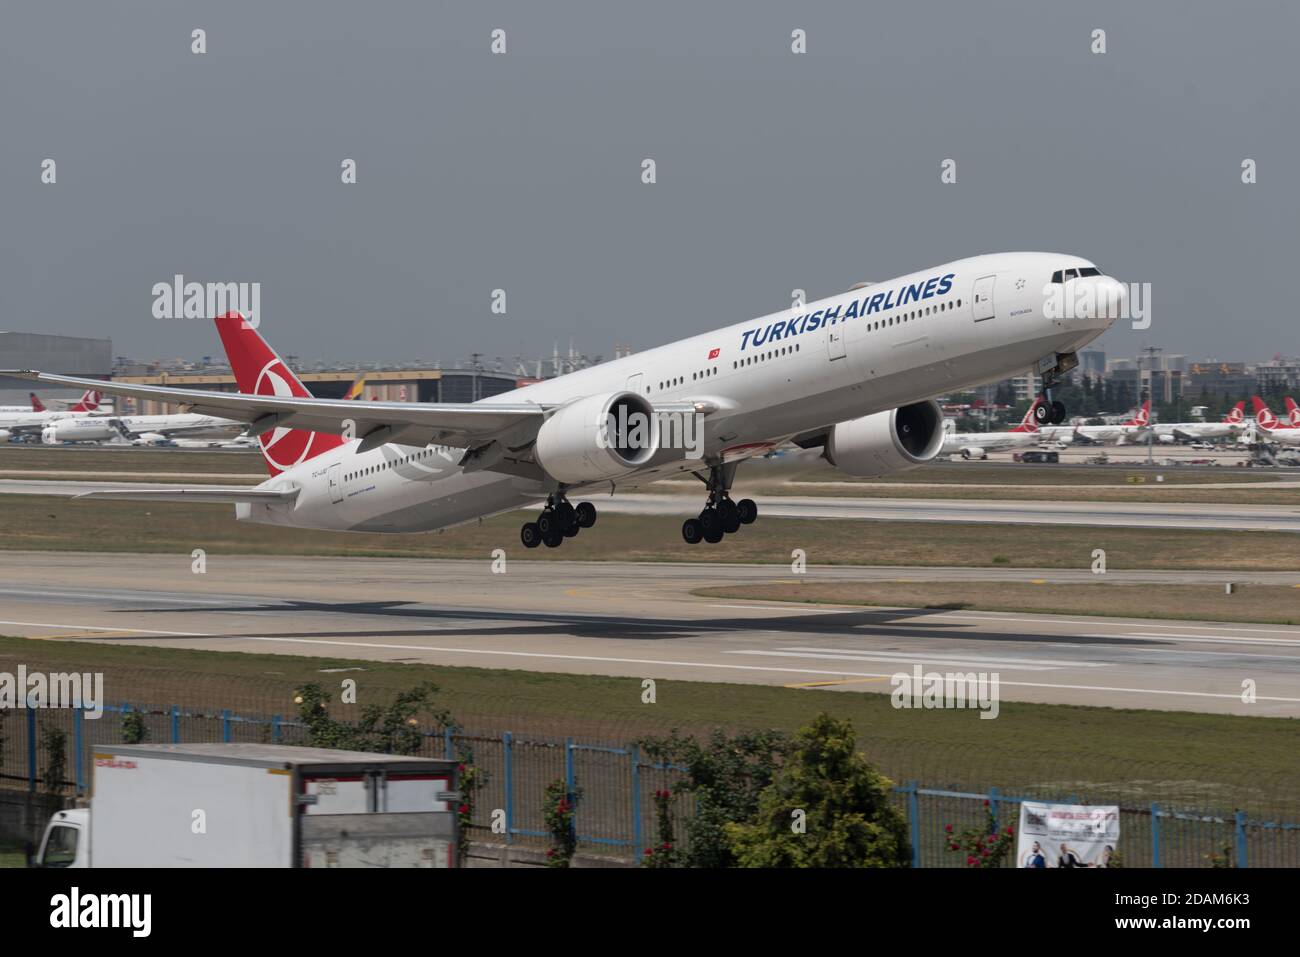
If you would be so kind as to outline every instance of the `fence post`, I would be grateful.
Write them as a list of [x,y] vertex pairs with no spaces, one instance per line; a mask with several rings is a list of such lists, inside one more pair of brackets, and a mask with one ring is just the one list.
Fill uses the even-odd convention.
[[505,802],[505,830],[507,844],[512,843],[513,831],[513,793],[512,770],[512,734],[507,731],[503,733],[503,763]]
[[916,781],[910,781],[907,787],[909,816],[909,836],[912,847],[912,868],[920,868],[919,815],[919,803],[918,790],[919,786]]
[[1151,806],[1152,861],[1152,867],[1157,868],[1162,867],[1161,860],[1160,833],[1159,821],[1160,805],[1154,802]]
[[642,850],[642,832],[641,793],[639,777],[639,753],[637,745],[632,744],[629,751],[631,766],[632,809],[633,817],[633,847],[636,854]]
[[28,764],[28,775],[29,791],[34,794],[36,790],[37,764],[36,723],[35,710],[28,704],[27,709],[27,742]]
[[223,709],[221,713],[222,727],[222,739],[223,743],[229,743],[231,740],[231,717],[229,709]]
[[179,707],[174,704],[171,708],[171,731],[172,743],[180,743],[179,715]]
[[453,760],[455,756],[454,745],[454,725],[448,725],[444,732],[444,756],[446,760]]
[[274,714],[271,720],[273,742],[279,743],[281,739],[281,723],[282,719],[280,715]]
[[1237,856],[1236,867],[1241,868],[1248,868],[1246,830],[1247,819],[1244,811],[1238,810],[1235,815]]
[[83,731],[83,723],[84,709],[78,706],[73,712],[74,747],[75,753],[75,789],[77,794],[82,794],[85,790],[84,780]]
[[565,744],[565,771],[566,797],[573,805],[573,814],[570,824],[570,832],[576,841],[578,831],[576,819],[577,812],[574,797],[575,786],[574,763],[574,746],[572,737],[567,737]]
[[994,820],[1000,825],[999,811],[1000,791],[998,787],[994,786],[989,788],[989,803],[990,811]]

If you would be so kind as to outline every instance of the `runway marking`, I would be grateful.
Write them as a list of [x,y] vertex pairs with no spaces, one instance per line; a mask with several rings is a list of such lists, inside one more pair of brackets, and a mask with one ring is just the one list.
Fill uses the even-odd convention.
[[1251,634],[1287,634],[1300,639],[1300,628],[1236,628],[1231,622],[1214,625],[1204,625],[1186,624],[1180,621],[1162,625],[1159,620],[1107,619],[1102,616],[1085,620],[1077,620],[1058,618],[1048,615],[1036,618],[1001,616],[983,614],[938,612],[927,617],[977,621],[999,621],[1046,625],[1084,625],[1096,627],[1109,625],[1118,628],[1178,628],[1186,630],[1217,631],[1232,629],[1234,633]]
[[883,680],[879,678],[852,678],[848,679],[810,682],[787,684],[782,687],[790,689],[812,688],[843,685],[858,683],[868,683]]
[[[961,658],[947,655],[871,653],[857,654],[837,654],[797,651],[734,650],[723,653],[729,654],[853,661],[876,662],[897,662],[901,665],[930,663],[964,667],[977,667],[981,665],[999,665],[1026,671],[1037,671],[1058,670],[1059,666],[1045,665],[1010,664],[986,659]],[[1079,664],[1084,667],[1103,667],[1103,664]]]
[[[798,646],[789,646],[777,649],[782,652],[826,654],[835,657],[851,658],[860,655],[870,655],[888,659],[910,661],[939,658],[947,660],[991,664],[1075,667],[1105,667],[1105,663],[1044,658],[1017,658],[977,653],[964,655],[950,651],[933,653],[925,652],[897,652],[869,649],[853,649]],[[751,653],[743,650],[727,652],[735,654]],[[771,653],[765,651],[753,653]]]
[[[722,670],[793,674],[827,675],[851,678],[891,678],[893,674],[802,668],[792,668],[734,664],[593,656],[530,652],[338,641],[318,639],[283,638],[248,636],[228,636],[228,640],[296,643],[342,647],[357,647],[439,653],[583,661],[620,664],[633,664],[670,667],[708,668]],[[1154,689],[1006,681],[1000,681],[1000,686],[1063,690],[1094,691],[1240,700],[1240,692],[1220,693]],[[1300,698],[1257,695],[1255,700],[1300,704]]]
[[1235,644],[1262,645],[1300,648],[1300,641],[1284,639],[1266,638],[1240,638],[1221,636],[1203,636],[1163,633],[1139,633],[1119,634],[1110,633],[1083,635],[1079,637],[1108,639],[1121,638],[1144,639],[1154,638],[1187,642],[1217,644]]
[[73,624],[63,624],[35,622],[0,620],[0,625],[13,625],[18,626],[57,629],[69,629],[87,631],[152,634],[166,636],[197,637],[210,637],[209,633],[197,633],[168,630],[163,632],[137,628],[127,628]]

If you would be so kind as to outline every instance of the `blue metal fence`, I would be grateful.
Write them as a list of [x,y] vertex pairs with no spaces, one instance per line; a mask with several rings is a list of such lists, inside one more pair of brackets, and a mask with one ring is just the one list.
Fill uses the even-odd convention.
[[[564,779],[570,792],[582,789],[575,816],[579,842],[593,850],[627,857],[640,854],[657,828],[654,794],[671,790],[676,843],[685,842],[685,822],[694,810],[690,795],[677,789],[686,777],[684,769],[647,760],[636,745],[616,745],[450,728],[425,733],[425,753],[470,762],[483,771],[484,785],[475,803],[474,825],[491,832],[496,811],[498,838],[510,843],[544,840],[543,797],[547,784]],[[41,711],[26,708],[21,748],[7,747],[0,753],[0,779],[51,790],[51,764],[64,768],[55,786],[87,794],[95,753],[123,743],[122,716],[137,714],[149,742],[239,741],[293,744],[310,743],[304,724],[279,716],[243,716],[226,709],[213,713],[184,710],[177,706],[142,708],[124,703],[103,708],[119,720],[89,720],[81,709]],[[1259,820],[1239,810],[1227,813],[1171,809],[1156,803],[1138,807],[1121,805],[1121,861],[1125,867],[1203,867],[1214,861],[1232,866],[1300,866],[1300,823]],[[964,867],[964,854],[951,852],[948,824],[956,831],[986,823],[990,811],[999,828],[1019,823],[1020,803],[1050,799],[1004,794],[997,787],[981,792],[926,787],[914,781],[894,789],[895,804],[907,819],[914,867]],[[64,754],[60,760],[49,732],[62,735]],[[1075,795],[1059,795],[1051,803],[1084,804]],[[6,731],[10,745],[17,743],[12,726]]]

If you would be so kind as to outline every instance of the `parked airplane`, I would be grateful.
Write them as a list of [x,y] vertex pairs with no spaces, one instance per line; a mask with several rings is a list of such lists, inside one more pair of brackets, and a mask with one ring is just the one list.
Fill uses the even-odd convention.
[[1287,396],[1284,400],[1288,413],[1288,418],[1291,425],[1295,427],[1300,427],[1300,407],[1291,396]]
[[145,439],[148,443],[183,435],[188,436],[227,434],[243,430],[244,423],[225,418],[189,413],[127,416],[104,416],[61,419],[50,423],[41,430],[41,441],[46,444],[60,444],[68,442],[102,441],[121,437],[128,440]]
[[1288,445],[1300,445],[1300,426],[1293,425],[1288,422],[1281,422],[1259,396],[1252,396],[1252,400],[1258,436],[1265,441]]
[[1158,442],[1169,443],[1177,441],[1193,441],[1212,438],[1232,437],[1243,431],[1246,427],[1244,408],[1245,403],[1242,401],[1226,414],[1220,423],[1195,422],[1173,423],[1155,423],[1149,427]]
[[[960,454],[964,459],[983,459],[987,452],[1022,447],[1039,441],[1038,427],[1034,422],[1034,416],[1040,401],[1036,399],[1030,406],[1020,424],[1013,429],[995,432],[972,432],[962,433],[946,430],[940,455]],[[952,420],[945,420],[945,425]]]
[[13,413],[0,413],[0,441],[7,441],[11,435],[24,434],[39,435],[47,424],[57,421],[90,417],[108,413],[108,410],[101,410],[102,395],[98,387],[104,384],[94,380],[77,379],[78,385],[90,381],[94,381],[96,388],[86,391],[76,404],[66,410],[54,411],[43,408],[36,411],[24,411]]
[[[1053,253],[1006,253],[961,260],[689,338],[471,403],[360,402],[315,399],[256,332],[235,313],[215,320],[242,395],[120,383],[102,385],[109,393],[175,403],[188,410],[250,422],[249,434],[259,436],[271,479],[254,488],[205,486],[91,491],[86,497],[234,502],[239,519],[298,527],[380,532],[423,531],[442,528],[546,501],[540,515],[520,529],[523,544],[555,546],[596,522],[591,502],[569,503],[572,493],[609,491],[692,472],[707,485],[706,507],[682,525],[686,542],[717,541],[758,516],[752,500],[733,501],[730,494],[738,463],[790,441],[804,448],[820,447],[831,464],[854,476],[872,476],[914,467],[934,459],[942,444],[941,410],[931,396],[964,390],[1032,368],[1044,377],[1045,391],[1035,416],[1063,421],[1067,410],[1053,396],[1056,382],[1077,363],[1076,350],[1101,334],[1121,312],[1126,288],[1083,259]],[[1066,316],[1044,305],[1064,290],[1084,293]],[[64,385],[81,379],[21,371],[16,376]]]
[[1147,432],[1150,415],[1150,402],[1148,399],[1131,418],[1122,423],[1115,424],[1064,426],[1056,425],[1040,427],[1039,434],[1043,441],[1073,442],[1081,438],[1087,441],[1102,444],[1123,444],[1144,436]]

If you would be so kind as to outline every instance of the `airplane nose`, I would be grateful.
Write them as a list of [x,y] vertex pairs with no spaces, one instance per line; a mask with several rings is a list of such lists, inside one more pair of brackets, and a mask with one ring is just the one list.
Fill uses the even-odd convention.
[[1123,316],[1128,297],[1126,285],[1107,275],[1081,281],[1089,283],[1088,295],[1079,296],[1077,318],[1088,320],[1107,320],[1111,322]]

